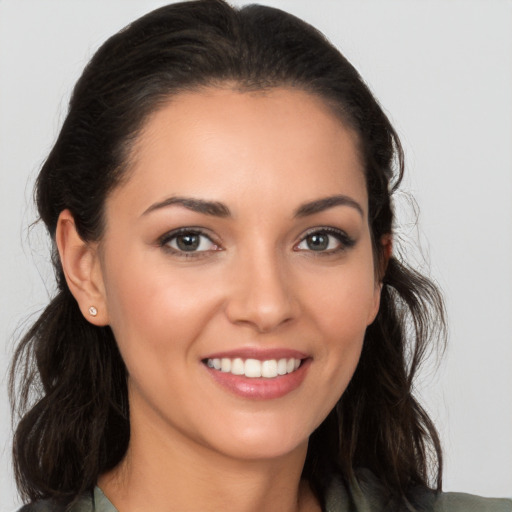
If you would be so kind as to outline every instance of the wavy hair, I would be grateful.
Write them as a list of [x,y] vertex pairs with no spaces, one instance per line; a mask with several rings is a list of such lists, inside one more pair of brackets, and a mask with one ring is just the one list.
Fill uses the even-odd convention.
[[413,395],[413,379],[424,357],[445,327],[442,298],[433,283],[392,255],[386,267],[381,238],[393,233],[392,196],[402,180],[404,169],[403,152],[395,130],[356,70],[322,34],[300,19],[275,8],[252,5],[237,10],[221,0],[199,0],[168,5],[143,16],[107,40],[90,60],[74,89],[62,129],[37,178],[35,196],[39,214],[53,241],[53,260],[57,284],[56,295],[18,345],[10,373],[11,403],[19,418],[14,440],[14,467],[19,491],[24,499],[50,498],[68,504],[95,485],[99,475],[117,465],[125,454],[130,436],[126,371],[110,327],[96,327],[85,320],[67,286],[55,246],[55,231],[60,211],[70,209],[80,236],[86,241],[101,240],[104,227],[104,203],[110,192],[124,179],[132,146],[149,115],[175,94],[207,87],[228,85],[243,91],[283,87],[294,87],[320,97],[358,136],[369,196],[369,221],[377,270],[383,283],[381,305],[375,322],[367,328],[360,361],[351,382],[335,408],[311,436],[303,473],[320,499],[333,472],[349,482],[360,468],[367,468],[379,479],[390,500],[408,504],[415,487],[441,489],[441,449],[434,425]]

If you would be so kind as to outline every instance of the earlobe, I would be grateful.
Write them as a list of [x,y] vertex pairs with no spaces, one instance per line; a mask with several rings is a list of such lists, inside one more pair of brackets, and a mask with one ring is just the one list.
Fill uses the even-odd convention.
[[384,258],[384,262],[381,276],[384,276],[390,259],[392,255],[393,245],[393,238],[391,234],[383,235],[381,239],[382,251]]
[[69,210],[63,210],[59,216],[56,232],[56,242],[62,266],[68,287],[78,303],[81,311],[85,318],[94,325],[102,326],[107,325],[109,321],[107,312],[101,267],[97,248],[97,244],[92,244],[84,241],[78,234],[73,216]]
[[386,273],[387,267],[392,254],[393,241],[391,233],[382,236],[380,241],[381,247],[381,255],[379,263],[378,272],[376,279],[371,314],[370,312],[368,325],[370,325],[375,319],[378,313],[380,306],[381,295],[383,286],[383,279]]
[[375,286],[372,305],[367,323],[367,327],[374,321],[378,313],[380,306],[380,300],[382,288],[382,282],[378,282]]

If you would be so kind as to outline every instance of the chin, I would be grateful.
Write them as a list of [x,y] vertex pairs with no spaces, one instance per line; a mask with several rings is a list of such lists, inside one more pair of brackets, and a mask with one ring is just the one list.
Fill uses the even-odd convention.
[[268,425],[253,425],[244,428],[239,426],[232,429],[226,428],[216,441],[211,443],[218,446],[218,451],[233,458],[248,460],[277,459],[295,453],[306,453],[310,433],[308,429],[301,433],[298,429],[291,429],[281,425],[276,424]]

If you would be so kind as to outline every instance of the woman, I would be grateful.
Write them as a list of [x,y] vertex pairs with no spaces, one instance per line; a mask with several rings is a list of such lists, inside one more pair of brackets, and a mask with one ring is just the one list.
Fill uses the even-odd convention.
[[393,213],[390,196],[402,180],[403,158],[397,134],[353,67],[314,29],[282,11],[255,6],[236,11],[222,2],[213,0],[171,5],[150,13],[107,41],[90,62],[76,86],[62,131],[38,178],[36,192],[40,215],[54,241],[58,294],[20,344],[12,374],[23,367],[19,404],[23,410],[33,386],[42,385],[41,399],[25,413],[17,429],[14,450],[18,485],[31,510],[206,510],[425,510],[510,509],[510,502],[441,494],[441,452],[434,426],[411,394],[413,375],[444,317],[440,294],[428,280],[403,265],[392,254]]

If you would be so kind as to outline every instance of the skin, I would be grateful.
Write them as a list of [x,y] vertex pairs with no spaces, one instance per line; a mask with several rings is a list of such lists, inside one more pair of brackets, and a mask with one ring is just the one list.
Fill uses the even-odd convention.
[[[355,134],[340,121],[319,98],[298,90],[280,89],[254,93],[215,88],[177,95],[149,119],[134,148],[127,180],[112,192],[106,203],[106,230],[99,244],[86,244],[77,236],[72,215],[64,210],[59,221],[57,240],[68,283],[86,318],[97,325],[111,325],[128,370],[131,436],[127,455],[117,468],[100,478],[99,485],[119,510],[126,512],[149,510],[211,511],[218,510],[257,511],[321,510],[307,485],[300,481],[309,436],[327,415],[346,388],[359,359],[365,330],[378,312],[381,285],[376,279],[368,219],[368,198]],[[261,400],[237,396],[216,382],[202,360],[212,353],[243,348],[281,348],[298,350],[307,355],[309,365],[300,386],[280,398]],[[185,253],[177,251],[177,240],[163,235],[183,226],[203,229],[200,251]],[[176,196],[222,203],[231,214],[222,216],[196,212],[180,204],[160,204]],[[339,204],[297,216],[300,206],[335,195],[347,197],[355,204]],[[342,241],[326,231],[328,246],[323,250],[312,250],[308,234],[323,227],[343,232]],[[94,318],[87,311],[92,303],[99,311]]]

